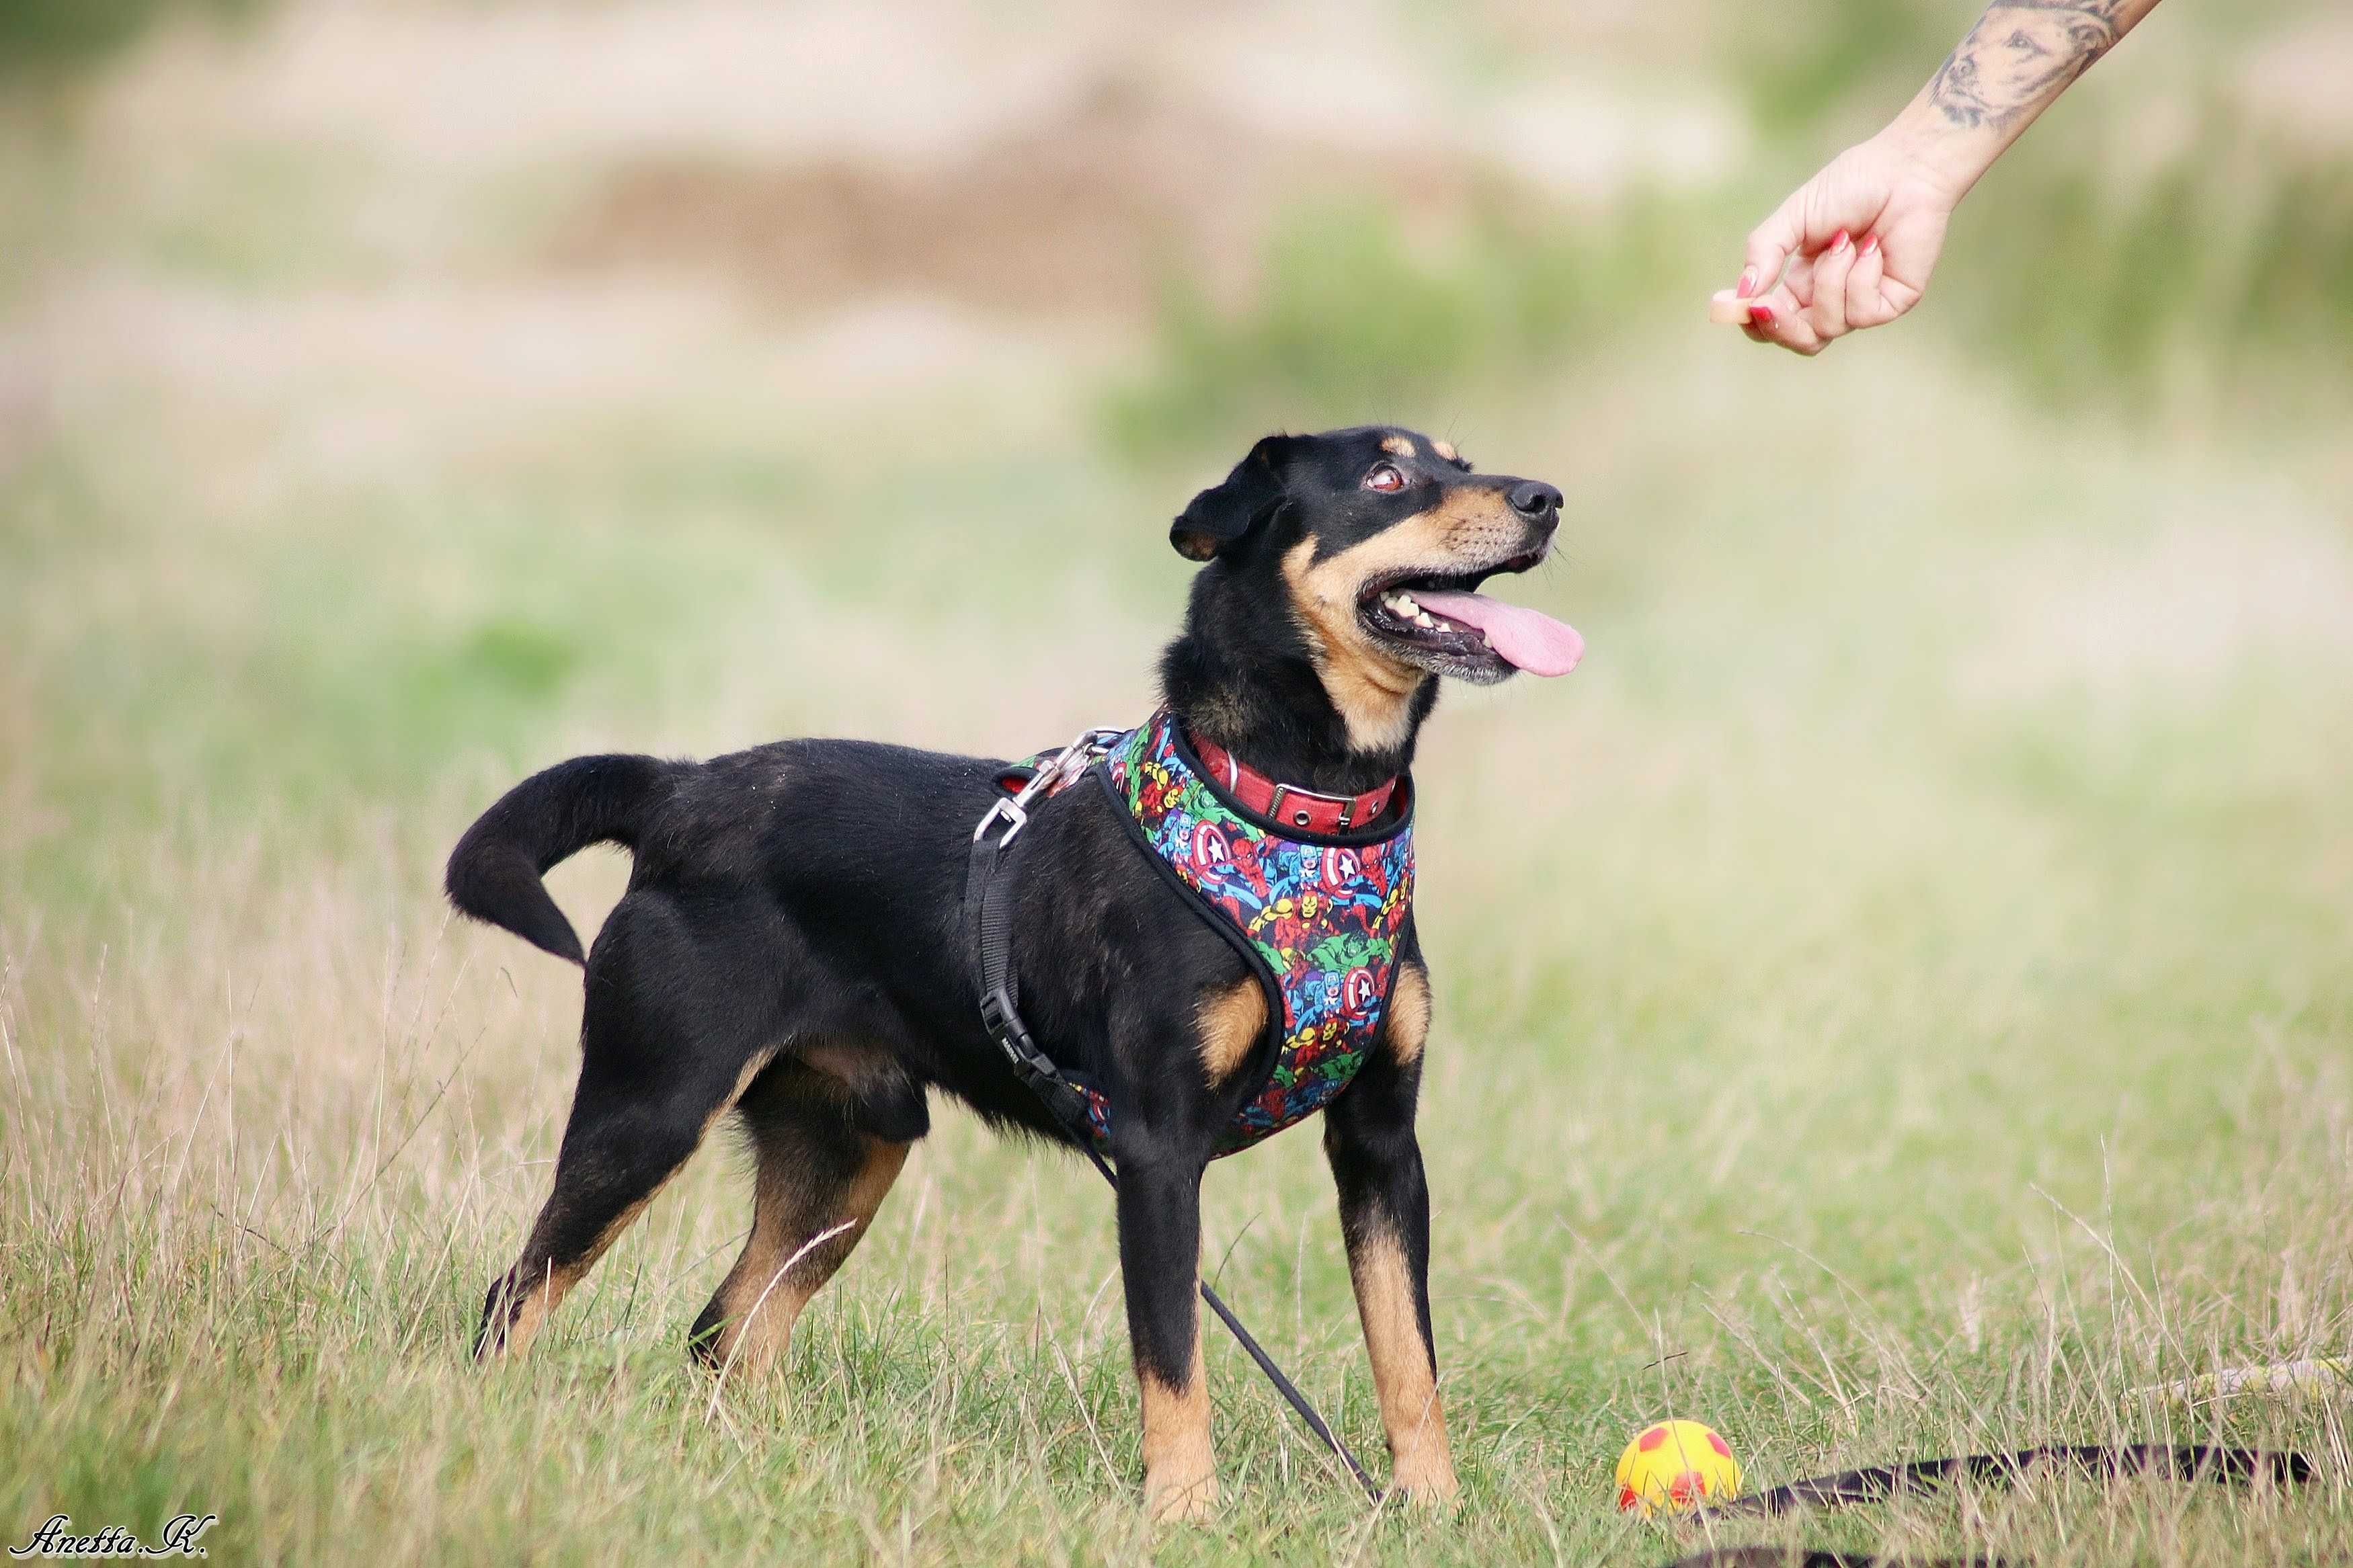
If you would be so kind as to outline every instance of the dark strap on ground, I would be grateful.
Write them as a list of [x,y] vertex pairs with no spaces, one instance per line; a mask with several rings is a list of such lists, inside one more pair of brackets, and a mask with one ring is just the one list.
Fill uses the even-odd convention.
[[[1965,1479],[1974,1482],[2013,1482],[2036,1466],[2071,1467],[2097,1477],[2158,1473],[2185,1480],[2210,1479],[2242,1485],[2262,1477],[2279,1484],[2302,1484],[2314,1479],[2314,1467],[2302,1454],[2205,1445],[2136,1445],[2094,1446],[2049,1445],[2009,1452],[1955,1457],[1854,1469],[1788,1484],[1697,1510],[1691,1518],[1712,1522],[1744,1517],[1779,1515],[1804,1508],[1877,1501]],[[1679,1559],[1668,1568],[2000,1568],[2005,1560],[1976,1555],[1936,1558],[1759,1546],[1714,1549]]]
[[[1035,1043],[1018,1010],[1018,980],[1011,961],[1011,881],[1005,864],[1008,834],[997,830],[994,821],[986,821],[974,839],[965,888],[965,918],[968,945],[976,955],[983,1023],[1018,1079],[1035,1093],[1115,1191],[1117,1174],[1095,1145],[1084,1095]],[[1383,1495],[1355,1455],[1206,1281],[1196,1279],[1200,1297],[1314,1435],[1346,1466],[1376,1503]]]
[[1667,1568],[2005,1568],[2006,1560],[1979,1555],[1950,1557],[1883,1556],[1864,1552],[1767,1546],[1712,1549],[1677,1561]]
[[2156,1473],[2185,1479],[2208,1479],[2242,1484],[2263,1473],[2283,1483],[2302,1483],[2312,1479],[2312,1465],[2300,1454],[2201,1445],[2172,1446],[2134,1444],[2113,1446],[2042,1446],[2016,1451],[1947,1458],[1855,1469],[1788,1484],[1697,1510],[1700,1516],[1715,1521],[1742,1515],[1774,1515],[1803,1508],[1874,1501],[1962,1479],[1977,1482],[2012,1481],[2037,1465],[2072,1466],[2096,1476]]

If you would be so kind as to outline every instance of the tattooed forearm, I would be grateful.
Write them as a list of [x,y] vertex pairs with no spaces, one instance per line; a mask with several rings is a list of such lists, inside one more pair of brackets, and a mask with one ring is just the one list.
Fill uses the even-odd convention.
[[1990,5],[1936,73],[1926,90],[1929,100],[1953,126],[2006,131],[2036,112],[2097,61],[2149,5],[2125,0],[2023,0]]

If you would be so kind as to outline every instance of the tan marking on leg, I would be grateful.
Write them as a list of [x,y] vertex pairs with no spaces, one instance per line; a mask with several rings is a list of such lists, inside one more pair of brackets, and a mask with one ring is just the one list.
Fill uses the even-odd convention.
[[797,1049],[791,1059],[810,1071],[828,1091],[850,1099],[871,1094],[885,1094],[908,1089],[911,1079],[896,1054],[880,1046],[828,1042]]
[[[568,1263],[543,1265],[533,1278],[516,1282],[523,1294],[515,1300],[502,1332],[495,1328],[484,1343],[485,1354],[516,1359],[524,1354],[549,1317],[614,1243],[636,1222],[688,1162],[682,1159],[645,1195],[623,1209],[604,1229],[583,1255]],[[736,1104],[753,1079],[776,1056],[776,1047],[755,1053],[739,1071],[733,1089],[703,1120],[702,1137]],[[534,1226],[533,1237],[525,1243],[523,1260],[544,1251],[542,1238],[554,1226],[553,1211],[563,1194],[563,1172],[559,1163],[555,1187]]]
[[[808,1191],[806,1173],[790,1167],[789,1154],[761,1150],[753,1233],[716,1294],[725,1316],[710,1347],[716,1362],[733,1376],[755,1376],[782,1364],[798,1316],[861,1240],[903,1166],[912,1145],[868,1139],[866,1161],[847,1184],[824,1184],[824,1192]],[[811,1237],[846,1220],[854,1227],[792,1262]]]
[[523,1356],[547,1320],[607,1250],[637,1221],[670,1180],[667,1176],[652,1192],[627,1207],[609,1223],[583,1255],[568,1264],[544,1265],[535,1276],[517,1283],[523,1293],[515,1300],[509,1322],[495,1347],[496,1352],[510,1359]]
[[1138,1373],[1142,1402],[1145,1510],[1152,1519],[1163,1521],[1198,1521],[1210,1516],[1217,1501],[1218,1489],[1205,1372],[1197,1318],[1195,1343],[1186,1388],[1171,1388],[1148,1371]]
[[1384,438],[1380,444],[1383,450],[1401,458],[1411,459],[1418,456],[1418,449],[1410,439],[1402,436],[1393,435]]
[[1392,1484],[1421,1503],[1450,1501],[1458,1491],[1433,1365],[1421,1331],[1410,1272],[1401,1247],[1394,1236],[1377,1231],[1355,1240],[1349,1248],[1350,1270],[1392,1459]]
[[854,1091],[887,1075],[902,1075],[895,1058],[879,1047],[828,1041],[797,1048],[794,1058],[808,1068],[835,1079]]
[[712,1127],[736,1106],[753,1080],[774,1060],[778,1052],[779,1047],[771,1046],[754,1054],[739,1070],[733,1087],[723,1101],[704,1118],[702,1134],[707,1136]]
[[1264,1032],[1268,1017],[1264,989],[1255,974],[1247,974],[1232,987],[1205,993],[1196,1010],[1198,1050],[1212,1084],[1222,1083],[1239,1069]]
[[1442,439],[1432,440],[1432,450],[1440,458],[1451,463],[1461,461],[1459,452],[1451,443]]
[[537,1282],[522,1287],[524,1293],[508,1308],[508,1319],[502,1329],[495,1327],[484,1346],[490,1356],[518,1360],[526,1354],[550,1314],[586,1271],[581,1268],[556,1268],[550,1267]]
[[1409,963],[1401,967],[1393,984],[1385,1031],[1392,1052],[1398,1063],[1409,1066],[1417,1061],[1425,1047],[1432,1014],[1432,1000],[1425,969],[1419,964]]

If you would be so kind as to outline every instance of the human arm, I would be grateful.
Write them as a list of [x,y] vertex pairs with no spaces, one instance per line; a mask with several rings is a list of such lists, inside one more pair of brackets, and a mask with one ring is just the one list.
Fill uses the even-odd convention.
[[1911,103],[1882,132],[1841,153],[1796,191],[1749,236],[1739,284],[1715,296],[1711,315],[1741,325],[1749,337],[1810,355],[1850,330],[1885,324],[1915,305],[1929,283],[1954,207],[2025,128],[2154,7],[2158,0],[2027,0],[1991,5]]

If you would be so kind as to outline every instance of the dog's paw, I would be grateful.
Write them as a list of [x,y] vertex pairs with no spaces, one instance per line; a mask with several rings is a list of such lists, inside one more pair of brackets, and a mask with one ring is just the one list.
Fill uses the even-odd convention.
[[472,1341],[471,1359],[477,1365],[486,1367],[522,1357],[547,1313],[544,1293],[519,1291],[504,1277],[491,1284],[486,1294],[481,1315]]
[[1419,1511],[1451,1512],[1460,1500],[1460,1487],[1450,1458],[1442,1450],[1433,1455],[1426,1452],[1409,1455],[1394,1462],[1390,1489],[1409,1508]]
[[1218,1486],[1214,1474],[1197,1474],[1187,1477],[1146,1475],[1143,1502],[1147,1517],[1158,1524],[1199,1524],[1210,1521],[1217,1513]]

